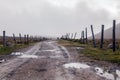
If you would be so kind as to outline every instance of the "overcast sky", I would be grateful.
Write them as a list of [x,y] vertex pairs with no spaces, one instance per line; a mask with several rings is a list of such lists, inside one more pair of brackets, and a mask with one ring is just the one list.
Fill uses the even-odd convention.
[[0,0],[0,34],[2,34],[2,31],[5,30],[7,31],[7,35],[12,35],[12,33],[15,33],[17,35],[18,33],[35,35],[50,36],[54,36],[56,37],[66,33],[73,33],[78,32],[78,35],[76,36],[80,37],[80,34],[82,30],[84,30],[85,27],[88,27],[89,32],[89,36],[91,34],[90,29],[90,25],[93,24],[95,33],[99,32],[101,29],[101,25],[104,24],[106,29],[112,26],[112,20],[114,19],[118,20],[117,21],[118,24],[120,22],[119,17],[120,19],[120,0]]

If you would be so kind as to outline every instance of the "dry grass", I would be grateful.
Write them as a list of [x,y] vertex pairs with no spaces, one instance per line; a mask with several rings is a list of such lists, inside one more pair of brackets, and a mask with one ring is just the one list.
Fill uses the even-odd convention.
[[[91,40],[91,44],[89,40],[89,44],[85,45],[86,44],[81,44],[77,42],[75,42],[64,40],[60,40],[58,43],[64,46],[70,46],[71,47],[80,46],[81,47],[82,46],[86,49],[82,50],[82,52],[80,53],[85,54],[83,55],[96,60],[107,61],[120,64],[120,49],[119,49],[115,52],[112,51],[112,49],[107,49],[105,46],[107,46],[110,42],[111,44],[111,39],[110,41],[108,40],[105,41],[104,46],[104,48],[102,49],[98,48],[100,47],[96,48],[93,48],[92,46],[92,42]],[[99,45],[99,41],[101,40],[97,40],[98,42],[97,41],[97,46]]]
[[96,60],[107,61],[115,63],[119,63],[120,65],[120,50],[118,50],[115,52],[114,52],[110,49],[102,49],[98,48],[86,47],[84,51],[82,53],[86,56]]
[[79,42],[75,42],[64,40],[59,40],[58,43],[59,44],[63,46],[70,47],[83,47],[87,45],[84,44],[80,44]]

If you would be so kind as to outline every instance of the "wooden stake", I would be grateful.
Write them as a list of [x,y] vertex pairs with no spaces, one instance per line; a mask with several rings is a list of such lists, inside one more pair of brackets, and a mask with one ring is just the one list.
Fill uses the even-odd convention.
[[14,32],[13,34],[13,39],[15,44],[16,44],[16,40]]
[[22,42],[21,33],[19,33],[19,38],[21,44]]
[[113,52],[117,51],[116,50],[116,35],[115,37],[116,33],[115,35],[116,22],[117,21],[113,20]]
[[101,34],[101,39],[100,48],[103,48],[104,36],[104,25],[102,25]]
[[82,31],[82,32],[83,44],[85,43],[84,38],[84,31]]
[[77,32],[74,34],[74,40],[76,38]]
[[93,28],[92,24],[91,26],[91,30],[93,39],[93,43],[95,49],[96,47],[95,38]]
[[6,47],[6,37],[5,33],[7,32],[3,31],[3,46]]
[[26,45],[26,35],[24,35],[24,42]]
[[88,43],[87,36],[87,28],[85,29],[86,33],[86,45]]

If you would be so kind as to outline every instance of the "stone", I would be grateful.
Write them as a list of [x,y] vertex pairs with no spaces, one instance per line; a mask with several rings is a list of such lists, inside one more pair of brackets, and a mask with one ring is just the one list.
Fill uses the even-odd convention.
[[[108,44],[107,48],[109,49],[113,49],[113,46],[111,42],[110,44]],[[119,44],[116,43],[116,49],[119,49]]]

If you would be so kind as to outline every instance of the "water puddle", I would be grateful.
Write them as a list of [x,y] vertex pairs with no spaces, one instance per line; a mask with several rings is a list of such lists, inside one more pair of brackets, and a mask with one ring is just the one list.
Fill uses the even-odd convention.
[[51,52],[55,52],[57,50],[54,49],[52,50],[39,50],[42,51]]
[[11,55],[18,56],[20,56],[24,54],[21,52],[12,52]]
[[96,74],[102,77],[105,77],[106,79],[115,80],[120,80],[120,71],[119,70],[115,70],[109,71],[111,70],[105,70],[101,68],[97,67],[95,67]]
[[41,50],[38,52],[49,52],[59,54],[62,52],[58,49],[53,49],[51,50]]
[[85,64],[79,63],[68,63],[63,65],[65,68],[73,68],[84,69],[89,68],[91,67]]
[[64,57],[60,55],[56,55],[54,56],[50,56],[50,58],[62,58]]
[[2,63],[6,61],[5,59],[0,59],[0,63]]
[[96,74],[109,80],[120,80],[120,71],[118,70],[107,70],[106,68],[106,70],[99,67],[95,67],[87,65],[88,64],[78,63],[69,63],[62,65],[66,68],[72,68],[81,69],[85,69],[89,68],[95,72]]
[[22,58],[38,58],[38,56],[34,55],[29,55],[25,54],[19,57]]

